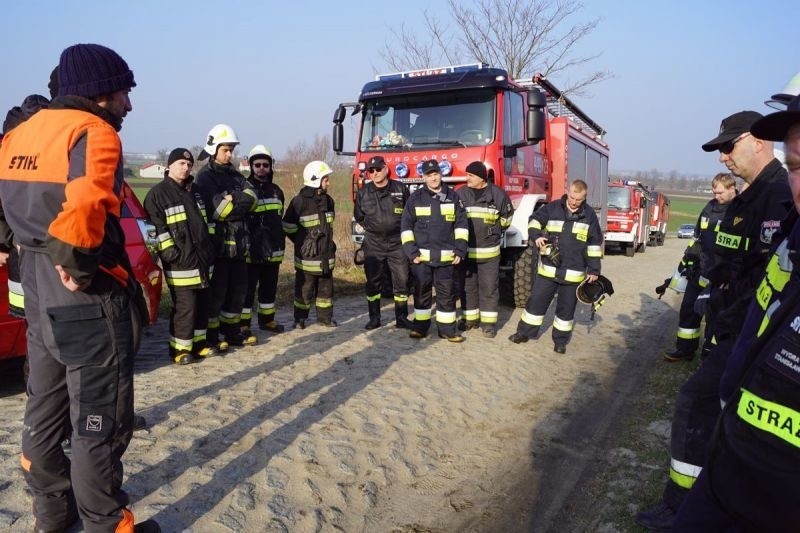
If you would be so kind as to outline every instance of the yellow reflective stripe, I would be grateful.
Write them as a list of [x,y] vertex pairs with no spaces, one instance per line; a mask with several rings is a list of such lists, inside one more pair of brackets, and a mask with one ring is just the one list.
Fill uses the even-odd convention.
[[589,224],[585,223],[575,222],[572,228],[572,233],[578,234],[578,239],[585,242],[588,236],[589,228]]
[[312,215],[308,215],[299,217],[299,223],[302,227],[307,228],[316,226],[320,225],[320,220],[318,214],[314,214]]
[[586,253],[587,257],[602,257],[602,247],[598,245],[589,245],[588,244]]
[[498,313],[496,312],[480,311],[480,319],[482,323],[496,323],[498,319]]
[[529,222],[528,227],[530,229],[535,229],[540,230],[542,229],[542,225],[539,221],[535,219],[531,219]]
[[295,308],[303,310],[309,310],[311,306],[309,305],[311,304],[305,304],[296,300],[294,300],[293,304]]
[[558,220],[549,220],[546,225],[545,229],[549,232],[562,232],[564,223],[564,221]]
[[440,253],[440,257],[442,262],[451,262],[453,261],[455,256],[455,252],[452,250],[441,250]]
[[690,489],[693,485],[702,470],[702,467],[683,462],[671,458],[670,467],[670,479],[679,486],[686,489]]
[[8,297],[9,305],[18,309],[24,309],[24,292],[21,283],[16,282],[9,280],[8,283]]
[[297,232],[299,227],[295,224],[286,222],[282,222],[282,227],[284,232],[288,234],[293,234]]
[[422,249],[422,248],[419,250],[420,254],[420,260],[424,262],[429,262],[431,259],[430,250],[428,249]]
[[[303,260],[295,258],[294,264],[295,268],[306,272],[317,273],[322,273],[322,260]],[[328,263],[330,269],[333,269],[335,265],[335,259],[331,258]]]
[[170,337],[169,342],[170,347],[171,347],[178,351],[187,351],[191,350],[193,344],[193,340],[179,339],[174,337]]
[[698,280],[698,285],[702,288],[703,288],[707,287],[710,281],[709,279],[701,275]]
[[467,216],[469,218],[482,220],[488,224],[493,224],[499,219],[499,213],[497,209],[473,206],[471,206],[466,208]]
[[539,326],[543,323],[544,315],[535,315],[531,314],[526,311],[524,311],[521,316],[521,320],[526,323],[533,326]]
[[414,307],[414,316],[415,320],[421,321],[426,320],[430,320],[432,312],[430,308],[426,309],[421,309]]
[[227,324],[238,324],[240,320],[240,313],[233,313],[224,311],[220,311],[220,322]]
[[194,330],[193,342],[196,343],[203,341],[205,341],[207,337],[207,330],[203,329],[197,329],[199,330]]
[[440,211],[442,215],[454,215],[455,213],[455,204],[449,203],[447,204],[440,204]]
[[328,308],[332,307],[333,304],[332,299],[328,298],[316,298],[315,303],[317,307],[322,308]]
[[554,278],[556,275],[556,267],[550,265],[546,265],[539,260],[537,272],[540,275],[550,278]]
[[[742,238],[741,236],[729,234],[722,232],[718,232],[716,236],[716,245],[729,249],[738,250],[740,246]],[[746,246],[744,250],[748,249]]]
[[436,314],[436,323],[449,324],[455,323],[456,319],[456,311],[448,312],[441,311],[437,309]]
[[166,270],[164,273],[167,284],[173,286],[187,286],[201,283],[200,272],[198,269],[192,269],[190,270]]
[[503,230],[504,229],[508,228],[511,224],[512,222],[512,218],[507,218],[501,217],[500,220],[500,226]]
[[693,339],[699,339],[701,332],[699,328],[681,328],[679,327],[677,331],[677,338],[690,340]]
[[557,330],[567,332],[572,331],[574,323],[574,320],[569,320],[569,321],[561,319],[556,316],[553,321],[553,328]]
[[709,225],[710,219],[706,217],[701,217],[700,222],[700,230],[704,230],[708,229]]
[[413,231],[409,230],[405,230],[401,232],[401,243],[404,244],[412,242],[415,242]]
[[480,313],[478,309],[472,309],[470,310],[465,310],[463,314],[465,320],[468,321],[477,321],[480,315]]
[[564,277],[565,281],[574,282],[580,282],[584,280],[586,276],[585,272],[567,269]]
[[416,206],[415,209],[415,214],[417,217],[424,216],[431,216],[431,207],[429,206]]
[[379,301],[381,298],[381,294],[379,293],[372,295],[366,295],[366,298],[368,302],[370,302]]
[[[737,406],[737,415],[747,423],[761,430],[772,434],[793,446],[800,448],[800,412],[780,404],[763,399],[742,387],[742,395]],[[787,364],[796,365],[794,361],[786,361]],[[782,357],[779,353],[776,357]]]
[[466,228],[455,228],[454,235],[456,240],[462,240],[467,241],[468,239],[469,234],[469,230]]
[[406,295],[395,295],[394,298],[393,298],[396,303],[404,303],[408,301],[408,296]]
[[187,220],[187,216],[186,213],[179,213],[179,214],[168,216],[166,219],[166,223],[169,225],[173,225],[183,221]]
[[216,225],[214,222],[210,222],[207,224],[209,236],[210,235],[215,235],[216,231]]
[[222,199],[224,200],[219,204],[215,210],[214,214],[214,218],[218,220],[224,220],[232,211],[234,207],[232,201],[226,199]]
[[251,317],[251,309],[249,308],[243,308],[240,314],[241,319],[244,321],[249,321]]
[[501,252],[500,245],[497,245],[493,247],[471,248],[468,248],[468,258],[473,259],[482,259],[491,258],[499,256]]

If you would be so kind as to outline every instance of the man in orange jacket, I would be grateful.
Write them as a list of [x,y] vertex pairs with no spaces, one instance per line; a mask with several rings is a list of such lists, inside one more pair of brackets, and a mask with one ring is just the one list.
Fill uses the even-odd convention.
[[[127,63],[113,50],[96,44],[78,44],[63,50],[58,67],[59,93],[49,106],[7,134],[0,149],[0,201],[4,207],[0,220],[0,236],[13,230],[14,244],[20,247],[21,272],[28,322],[29,396],[25,414],[21,464],[33,497],[34,531],[63,531],[80,517],[86,531],[159,532],[159,527],[152,519],[134,526],[133,514],[126,508],[128,497],[121,487],[123,473],[121,458],[131,438],[133,422],[133,334],[130,308],[141,300],[141,290],[132,274],[125,250],[120,218],[123,164],[119,131],[125,116],[132,110],[128,93],[136,84]],[[61,448],[61,442],[72,431],[72,465]]]

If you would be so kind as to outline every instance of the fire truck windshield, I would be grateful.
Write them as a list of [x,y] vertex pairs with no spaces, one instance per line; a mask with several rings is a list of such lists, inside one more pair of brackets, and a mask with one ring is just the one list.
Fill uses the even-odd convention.
[[445,146],[482,146],[493,142],[495,137],[495,104],[496,94],[494,90],[475,89],[467,90],[385,97],[365,102],[362,133],[360,144],[361,151],[412,150],[416,147]]
[[629,210],[631,207],[631,191],[626,187],[609,186],[608,191],[608,197],[607,204],[609,208],[624,210]]

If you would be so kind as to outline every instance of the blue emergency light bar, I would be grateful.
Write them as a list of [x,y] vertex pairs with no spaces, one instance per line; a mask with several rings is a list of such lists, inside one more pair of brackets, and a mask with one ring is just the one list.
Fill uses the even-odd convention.
[[458,73],[472,72],[484,69],[489,68],[489,65],[485,63],[468,64],[442,67],[431,68],[376,75],[376,81],[394,80],[408,78],[422,77]]

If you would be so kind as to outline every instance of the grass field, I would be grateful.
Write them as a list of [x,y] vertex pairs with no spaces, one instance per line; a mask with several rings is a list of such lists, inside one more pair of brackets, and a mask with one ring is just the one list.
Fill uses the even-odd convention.
[[690,196],[684,196],[670,195],[670,219],[668,223],[668,231],[673,232],[682,224],[695,224],[702,209],[710,199],[710,197]]

